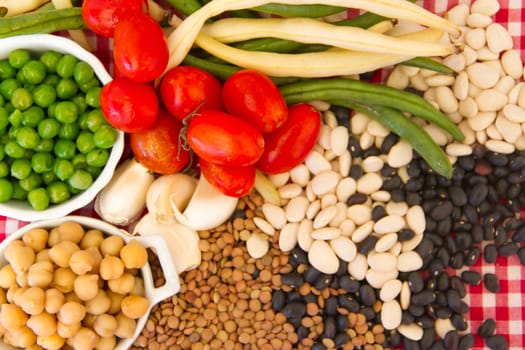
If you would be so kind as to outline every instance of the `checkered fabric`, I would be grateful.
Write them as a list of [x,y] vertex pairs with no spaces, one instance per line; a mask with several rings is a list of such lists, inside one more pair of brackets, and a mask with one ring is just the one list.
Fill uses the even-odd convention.
[[[497,322],[496,332],[507,337],[511,350],[525,350],[525,268],[521,265],[516,256],[509,258],[500,258],[493,264],[485,264],[481,258],[475,265],[470,268],[481,273],[492,272],[500,278],[501,290],[498,294],[489,293],[482,284],[467,288],[468,292],[465,300],[470,306],[470,312],[467,316],[471,331],[475,334],[478,327],[485,318],[494,318]],[[495,15],[495,20],[505,26],[513,36],[515,49],[519,49],[523,60],[525,63],[525,34],[522,23],[525,18],[524,0],[500,0],[501,10]],[[111,57],[112,53],[111,49],[112,45],[111,40],[90,36],[91,43],[95,49],[95,53],[111,72],[112,70]],[[443,13],[448,9],[460,3],[470,4],[470,0],[419,0],[418,3],[429,10],[439,14]],[[18,221],[8,217],[0,216],[0,242],[8,235],[28,223]],[[71,214],[90,216],[95,216],[92,203],[84,208],[78,210]],[[475,350],[488,349],[481,338],[476,336]],[[355,15],[355,11],[349,11],[349,16]]]

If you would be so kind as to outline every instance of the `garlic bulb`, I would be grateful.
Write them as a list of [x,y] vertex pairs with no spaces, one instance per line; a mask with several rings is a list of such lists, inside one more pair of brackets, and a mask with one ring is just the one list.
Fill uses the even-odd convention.
[[194,192],[197,185],[197,179],[189,175],[181,173],[160,175],[150,186],[147,193],[146,202],[146,206],[149,212],[154,214],[156,219],[160,223],[169,223],[175,220],[174,211],[172,207],[172,201],[177,208],[185,208]]
[[165,238],[177,271],[179,273],[196,268],[201,263],[201,252],[199,246],[199,237],[197,232],[181,224],[174,221],[167,223],[161,223],[157,221],[154,214],[148,213],[138,222],[133,231],[133,234],[140,234],[141,236],[154,235],[160,235]]
[[111,180],[101,192],[97,196],[95,201],[94,208],[98,215],[104,220],[115,225],[125,226],[131,223],[137,219],[146,207],[146,195],[149,187],[154,180],[154,175],[146,168],[139,163],[134,159],[129,159],[120,165],[116,170]]

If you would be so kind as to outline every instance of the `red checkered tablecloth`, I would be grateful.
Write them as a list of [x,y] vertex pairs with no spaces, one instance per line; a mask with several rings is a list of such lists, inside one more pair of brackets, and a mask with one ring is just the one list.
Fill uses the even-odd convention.
[[[470,312],[467,316],[471,331],[475,334],[477,328],[483,320],[490,317],[497,321],[497,327],[496,332],[507,337],[511,350],[525,350],[525,269],[520,263],[516,256],[509,258],[498,258],[495,264],[486,264],[481,259],[470,268],[482,273],[491,272],[496,274],[500,278],[501,290],[498,294],[489,293],[483,285],[468,287],[468,294],[464,300],[470,305]],[[514,48],[520,50],[523,61],[525,62],[525,30],[522,23],[525,19],[525,0],[500,0],[501,9],[495,16],[495,20],[505,26],[513,36],[514,42]],[[89,36],[97,55],[110,71],[112,70],[111,57],[111,40]],[[470,0],[419,0],[419,4],[436,13],[441,14],[459,3],[471,4]],[[18,221],[8,217],[0,216],[0,242],[7,236],[28,223]],[[84,208],[77,210],[74,214],[89,216],[95,216],[92,203]],[[476,336],[476,343],[475,350],[487,349],[481,339]]]

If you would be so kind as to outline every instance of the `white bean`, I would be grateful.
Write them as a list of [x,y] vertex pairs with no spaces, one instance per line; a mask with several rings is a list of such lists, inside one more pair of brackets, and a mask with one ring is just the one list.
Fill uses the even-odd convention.
[[491,65],[484,62],[477,62],[479,63],[474,63],[466,68],[466,71],[468,75],[470,82],[475,85],[479,88],[483,89],[487,89],[493,87],[498,82],[499,78],[499,71],[495,70]]
[[290,199],[298,196],[303,192],[303,188],[299,185],[295,183],[290,183],[282,186],[278,188],[278,191],[281,198],[286,199]]
[[384,234],[388,233],[397,232],[401,230],[406,224],[405,220],[402,216],[398,215],[387,215],[378,220],[374,225],[373,229],[375,233],[380,234]]
[[470,12],[469,6],[466,4],[462,3],[455,6],[448,11],[446,15],[447,19],[452,23],[458,26],[465,26],[467,17]]
[[466,22],[469,27],[476,28],[482,28],[486,27],[492,23],[492,19],[488,16],[477,13],[471,13],[471,14],[467,16]]
[[463,71],[459,72],[452,86],[453,92],[457,99],[461,101],[466,99],[468,97],[469,91],[469,80],[468,75],[466,71]]
[[350,125],[352,134],[357,135],[361,135],[366,129],[368,122],[369,124],[370,118],[364,114],[360,113],[355,113],[350,120]]
[[487,44],[488,48],[493,52],[498,54],[513,47],[513,41],[511,36],[507,30],[499,23],[493,23],[488,26],[486,30]]
[[442,111],[446,113],[452,113],[457,111],[459,106],[458,107],[458,102],[451,88],[444,86],[437,86],[436,89],[436,99],[439,106]]
[[502,112],[503,114],[507,119],[516,123],[525,123],[525,109],[522,108],[514,104],[508,104],[503,107]]
[[279,206],[269,203],[264,203],[261,208],[264,216],[268,222],[272,224],[275,229],[281,229],[286,223],[286,215],[283,208]]
[[472,130],[477,131],[481,131],[485,129],[491,125],[495,120],[496,116],[496,112],[480,112],[475,116],[468,119],[467,120],[468,123]]
[[329,274],[333,274],[338,271],[339,267],[339,261],[334,251],[326,241],[320,240],[315,240],[312,244],[308,253],[308,259],[311,265],[323,273]]
[[323,156],[323,154],[317,151],[313,151],[309,153],[305,159],[305,164],[306,166],[313,175],[317,174],[323,171],[331,170],[331,165],[329,161]]
[[514,143],[522,134],[522,131],[519,124],[511,121],[502,115],[501,115],[496,118],[495,124],[494,124],[496,128],[502,136],[504,140],[510,143]]
[[348,218],[352,220],[357,225],[361,225],[371,220],[372,216],[372,209],[370,206],[363,204],[356,204],[349,206],[346,212]]
[[397,233],[388,233],[379,238],[374,248],[376,252],[380,253],[389,251],[396,243],[398,238]]
[[313,239],[311,236],[311,234],[313,230],[313,223],[311,220],[307,219],[303,219],[299,224],[298,230],[297,233],[297,239],[299,247],[306,252],[308,252],[312,243],[313,243]]
[[362,254],[358,253],[352,261],[348,263],[348,271],[351,276],[357,280],[361,280],[365,279],[366,274],[368,270],[368,266],[366,257]]
[[485,143],[486,148],[491,151],[499,153],[508,154],[510,154],[514,152],[515,148],[515,146],[510,143],[504,141],[496,140],[487,140]]
[[368,222],[364,224],[357,227],[353,232],[351,236],[352,241],[356,243],[360,243],[372,233],[373,229],[374,222],[372,221],[368,221]]
[[479,13],[488,16],[492,16],[498,12],[500,8],[500,5],[498,1],[494,0],[475,0],[471,5],[471,12],[475,13]]
[[318,229],[327,226],[330,221],[336,216],[337,212],[337,208],[335,205],[331,205],[319,211],[315,217],[313,224],[314,229]]
[[347,149],[349,137],[348,136],[348,129],[343,126],[337,126],[333,128],[329,136],[329,141],[331,148],[334,154],[338,156],[342,155]]
[[280,232],[279,239],[279,247],[281,251],[285,252],[289,252],[294,248],[298,241],[298,235],[299,223],[287,223]]
[[251,234],[246,243],[247,250],[250,256],[256,259],[262,258],[268,252],[269,248],[269,242],[266,235],[256,232]]
[[310,203],[306,197],[302,196],[298,196],[291,199],[288,203],[285,208],[286,219],[290,222],[299,222],[305,217],[307,208]]
[[383,303],[381,310],[381,320],[383,327],[387,330],[393,330],[397,328],[401,325],[402,319],[402,310],[399,304],[396,300],[388,300]]
[[354,260],[357,254],[357,248],[355,244],[347,237],[341,236],[330,241],[330,245],[338,257],[342,260],[346,262],[350,262]]
[[465,43],[469,46],[475,50],[478,50],[485,46],[486,42],[486,38],[485,31],[483,28],[474,28],[476,29],[471,29],[466,32],[465,37]]
[[400,292],[402,287],[402,283],[400,280],[396,279],[392,279],[384,284],[379,293],[379,297],[383,302],[387,302],[393,300],[398,296]]
[[308,183],[310,179],[310,173],[308,169],[305,164],[299,164],[290,170],[290,177],[291,181],[298,185],[302,187],[305,187]]
[[482,112],[497,111],[507,104],[507,96],[504,94],[494,89],[488,89],[481,92],[475,99],[479,109]]
[[514,79],[520,79],[523,73],[523,63],[519,51],[510,49],[504,52],[501,56],[501,62],[504,70],[506,74],[507,74]]
[[370,194],[380,189],[383,183],[382,177],[377,173],[366,173],[357,180],[356,186],[357,192],[365,194]]
[[272,224],[271,224],[266,220],[260,217],[255,217],[254,216],[253,221],[256,227],[260,229],[263,232],[270,236],[274,236],[275,234],[275,229]]

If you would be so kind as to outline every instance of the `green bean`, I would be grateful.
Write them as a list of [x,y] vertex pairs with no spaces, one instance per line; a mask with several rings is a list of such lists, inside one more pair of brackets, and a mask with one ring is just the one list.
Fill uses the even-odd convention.
[[22,29],[37,26],[37,25],[67,18],[81,16],[81,8],[77,7],[70,8],[41,11],[35,11],[26,13],[11,17],[4,18],[0,23],[0,33],[5,33],[22,30]]
[[6,32],[0,32],[0,38],[8,37],[18,35],[41,33],[51,33],[63,30],[80,29],[87,28],[83,20],[82,16],[72,16],[50,21],[38,23],[33,25],[24,27],[17,30],[10,31]]
[[425,57],[417,57],[412,59],[405,61],[401,63],[403,65],[412,66],[424,69],[431,70],[443,74],[449,75],[453,75],[455,72],[453,69],[446,65],[431,58]]
[[341,78],[335,78],[331,79],[311,79],[286,85],[279,87],[287,103],[294,103],[305,102],[315,100],[346,100],[350,102],[382,106],[396,108],[405,112],[408,112],[438,126],[449,133],[457,140],[463,140],[464,136],[458,126],[426,100],[416,94],[383,85],[374,84],[358,80]]
[[338,101],[332,101],[336,104],[353,109],[358,112],[362,113],[379,122],[392,132],[397,135],[410,144],[415,151],[420,155],[435,172],[447,178],[451,178],[453,170],[451,163],[448,157],[443,150],[430,136],[424,129],[405,116],[398,110],[389,107],[374,105],[370,105],[366,106],[358,103],[350,103]]
[[275,15],[286,17],[309,17],[314,18],[323,17],[335,14],[346,10],[347,8],[343,7],[320,4],[292,5],[285,4],[279,3],[267,3],[267,4],[255,7],[254,10],[265,13]]
[[197,0],[167,0],[166,2],[176,10],[181,13],[187,16],[198,10],[198,9],[202,7],[201,3]]

